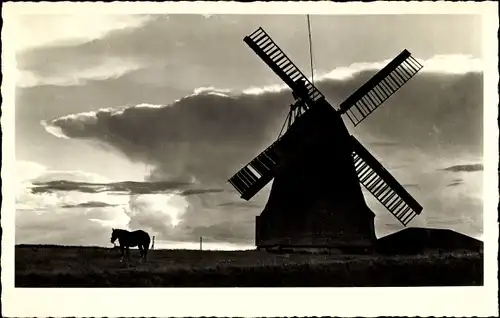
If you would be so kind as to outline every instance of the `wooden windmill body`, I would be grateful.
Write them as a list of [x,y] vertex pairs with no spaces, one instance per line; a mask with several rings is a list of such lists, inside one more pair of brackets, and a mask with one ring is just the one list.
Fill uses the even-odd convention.
[[249,200],[274,178],[268,201],[260,216],[256,216],[256,247],[261,248],[281,247],[302,248],[369,248],[376,240],[374,229],[374,214],[365,203],[360,183],[405,226],[422,211],[422,207],[411,196],[361,143],[349,133],[342,119],[344,113],[355,127],[417,73],[422,67],[406,49],[336,108],[328,103],[324,96],[292,62],[263,29],[259,28],[243,40],[292,90],[295,100],[286,119],[287,131],[276,141],[236,173],[229,181],[245,200]]

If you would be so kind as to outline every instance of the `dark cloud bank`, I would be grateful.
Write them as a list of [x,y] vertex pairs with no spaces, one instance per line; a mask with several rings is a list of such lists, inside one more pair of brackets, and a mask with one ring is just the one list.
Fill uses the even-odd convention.
[[466,164],[464,165],[456,165],[448,167],[444,169],[442,169],[443,171],[458,172],[468,172],[483,171],[483,165],[481,164]]
[[[117,112],[106,110],[99,111],[92,117],[77,114],[53,119],[48,124],[59,128],[69,138],[97,140],[115,148],[133,161],[145,162],[156,167],[150,177],[150,181],[167,180],[196,180],[200,186],[198,190],[187,189],[189,206],[183,218],[183,223],[176,231],[175,238],[189,240],[201,235],[216,240],[253,242],[254,215],[258,214],[266,199],[265,193],[253,199],[246,209],[240,207],[239,199],[236,192],[222,192],[222,189],[233,190],[225,181],[276,138],[292,101],[290,91],[272,92],[274,93],[226,95],[205,93],[189,96],[165,107],[133,107]],[[390,157],[393,147],[415,150],[440,156],[460,155],[464,153],[482,156],[482,74],[472,72],[464,74],[442,74],[421,72],[385,104],[355,129],[349,128],[363,143],[363,138],[375,137],[379,140],[378,145],[387,150],[386,155]],[[324,80],[317,84],[332,104],[340,102],[366,81],[374,72],[365,71],[345,80]],[[481,169],[480,165],[448,167],[447,171],[473,171]],[[194,195],[202,192],[213,192],[206,196]],[[37,191],[47,191],[42,185]],[[167,232],[166,236],[173,237],[173,232]],[[168,181],[165,190],[171,190]],[[419,185],[407,184],[412,188]],[[64,187],[73,187],[65,183]]]
[[[203,182],[224,181],[238,168],[276,138],[292,101],[289,90],[277,93],[268,93],[257,95],[224,96],[210,93],[203,93],[184,98],[170,105],[161,108],[131,107],[120,112],[98,111],[93,118],[77,115],[54,119],[50,124],[60,128],[69,138],[94,139],[115,147],[132,160],[147,162],[156,166],[155,176],[165,175],[181,178],[192,176]],[[352,132],[362,137],[365,133],[386,140],[384,144],[395,144],[432,150],[439,148],[447,149],[461,147],[467,151],[480,154],[482,146],[482,74],[470,73],[457,75],[447,74],[421,73],[407,84],[393,97]],[[374,72],[363,72],[346,81],[327,80],[317,84],[332,103],[341,101],[364,82]]]
[[457,186],[463,184],[463,182],[453,182],[449,184],[448,183],[447,187],[452,187]]
[[89,202],[85,202],[77,204],[69,204],[61,206],[64,208],[97,208],[114,207],[118,205],[114,204],[109,204],[104,202],[94,201],[87,201]]
[[[149,194],[174,193],[182,196],[199,195],[199,194],[224,192],[224,189],[215,189],[185,188],[193,185],[192,183],[172,181],[160,182],[135,182],[129,181],[125,182],[105,183],[97,183],[81,182],[61,180],[56,181],[40,182],[34,182],[30,192],[35,193],[49,193],[57,191],[73,191],[85,193],[97,193],[106,192],[114,194],[134,195]],[[99,202],[88,202],[91,204],[99,204]]]

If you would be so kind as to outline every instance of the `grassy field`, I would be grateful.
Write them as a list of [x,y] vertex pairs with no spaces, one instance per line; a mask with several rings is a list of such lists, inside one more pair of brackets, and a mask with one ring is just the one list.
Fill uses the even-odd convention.
[[350,286],[432,286],[483,285],[483,257],[481,253],[462,251],[416,255],[384,256],[380,255],[288,254],[275,254],[262,251],[241,251],[235,252],[217,251],[165,250],[150,251],[148,263],[139,264],[139,252],[131,249],[131,260],[129,264],[121,263],[118,249],[90,247],[35,246],[22,245],[15,247],[15,287],[237,287],[296,287],[319,286],[331,287]]

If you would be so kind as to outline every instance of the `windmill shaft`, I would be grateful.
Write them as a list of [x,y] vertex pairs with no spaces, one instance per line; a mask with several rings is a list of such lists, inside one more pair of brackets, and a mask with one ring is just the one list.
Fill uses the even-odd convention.
[[314,75],[313,58],[312,41],[311,28],[309,15],[307,15],[308,28],[309,42],[310,59],[311,77],[311,81],[314,86]]

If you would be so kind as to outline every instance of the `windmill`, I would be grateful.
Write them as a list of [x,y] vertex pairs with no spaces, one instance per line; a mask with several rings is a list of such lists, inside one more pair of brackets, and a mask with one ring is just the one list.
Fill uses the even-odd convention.
[[343,114],[356,127],[416,74],[423,66],[405,49],[382,69],[336,108],[329,104],[325,97],[294,64],[261,27],[246,37],[244,41],[291,89],[295,99],[285,120],[286,132],[279,135],[278,139],[242,168],[227,181],[240,193],[241,198],[248,201],[274,178],[268,201],[261,215],[256,217],[256,247],[286,246],[305,247],[332,247],[371,246],[376,239],[374,232],[374,215],[364,201],[360,183],[405,227],[423,208],[362,144],[349,133],[343,119]]

